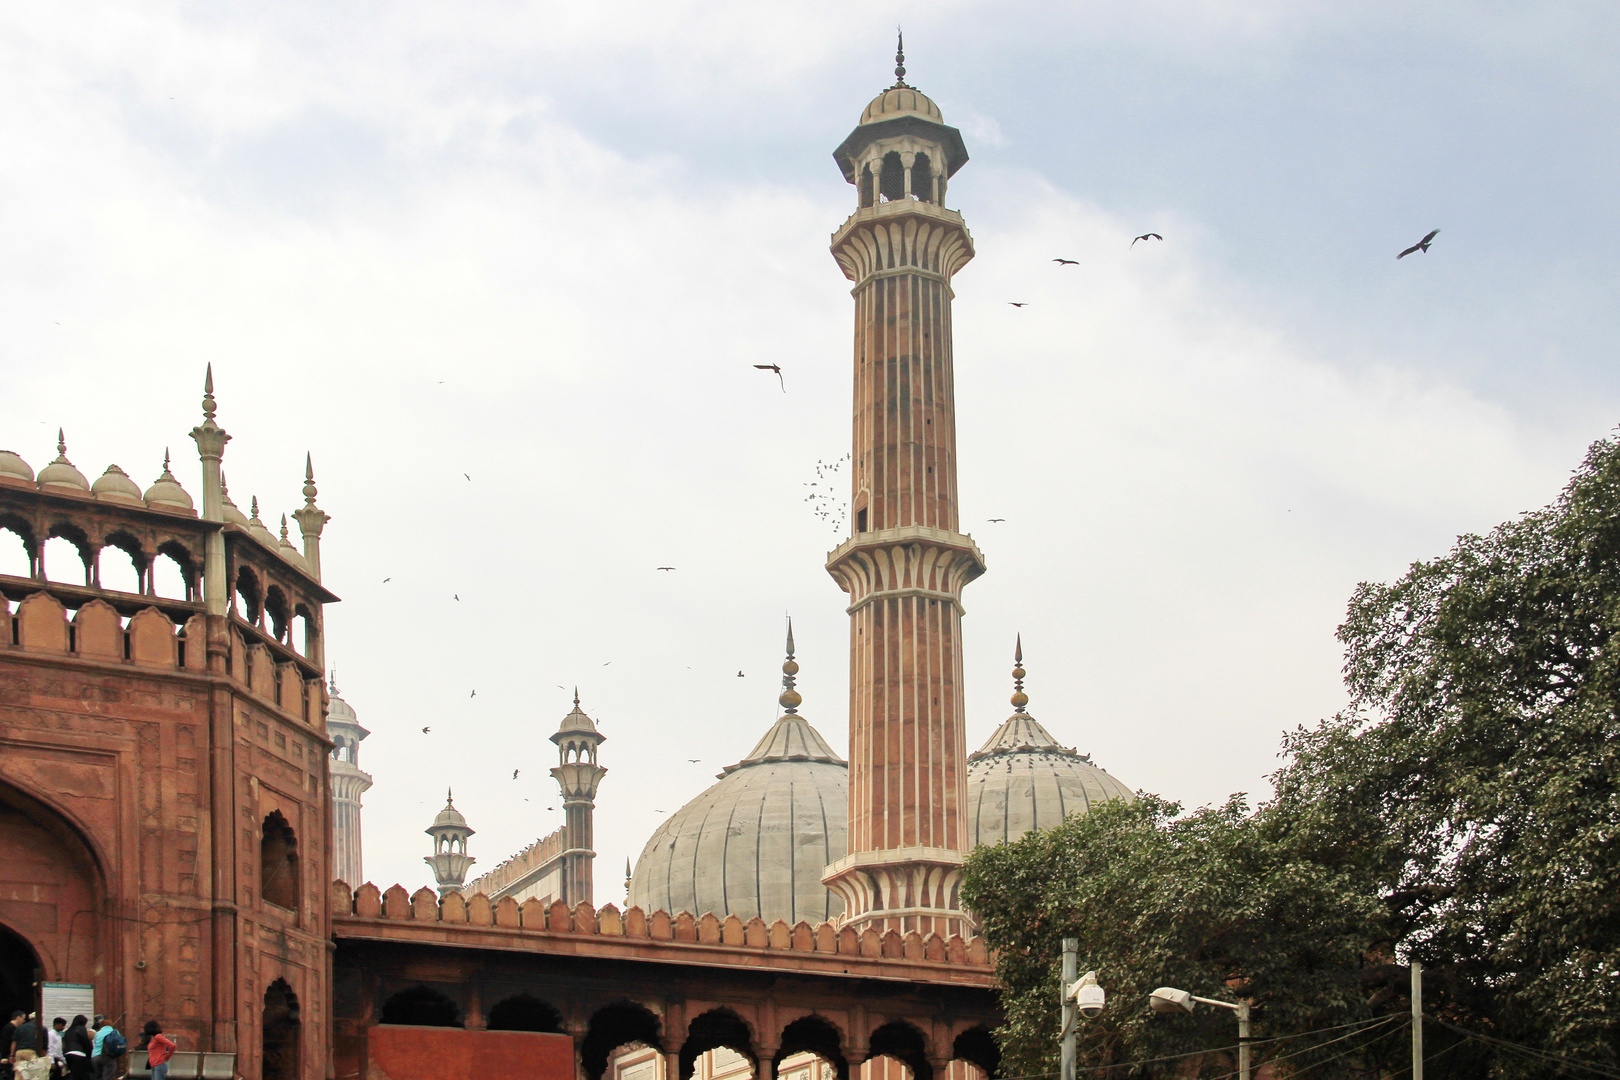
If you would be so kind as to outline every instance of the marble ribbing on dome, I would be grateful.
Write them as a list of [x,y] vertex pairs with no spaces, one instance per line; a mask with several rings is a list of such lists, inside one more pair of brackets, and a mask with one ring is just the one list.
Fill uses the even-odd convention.
[[974,846],[1014,840],[1032,830],[1054,827],[1073,813],[1087,812],[1102,801],[1135,798],[1130,788],[1091,762],[1089,757],[1063,747],[1031,716],[1021,711],[1009,717],[970,759],[967,779],[969,842]]
[[628,902],[649,911],[734,914],[743,919],[822,922],[842,914],[842,904],[820,883],[823,867],[845,856],[847,825],[847,767],[802,716],[783,715],[749,756],[726,770],[718,781],[671,816],[648,841],[633,871]]

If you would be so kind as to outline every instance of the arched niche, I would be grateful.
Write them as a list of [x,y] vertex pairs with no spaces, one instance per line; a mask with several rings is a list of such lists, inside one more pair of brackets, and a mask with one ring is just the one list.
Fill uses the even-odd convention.
[[730,1009],[721,1008],[707,1011],[692,1019],[688,1025],[687,1037],[680,1050],[679,1057],[680,1080],[689,1080],[695,1073],[699,1057],[708,1052],[724,1048],[740,1055],[751,1063],[755,1061],[751,1031],[745,1021]]
[[549,1003],[524,993],[520,993],[499,1001],[489,1011],[487,1019],[487,1029],[549,1033],[563,1033],[561,1013]]
[[632,1002],[619,1002],[601,1008],[592,1016],[580,1049],[580,1061],[587,1080],[601,1080],[608,1065],[609,1056],[619,1047],[638,1042],[656,1050],[662,1047],[659,1018],[648,1008]]
[[[50,898],[46,901],[9,905],[0,916],[0,925],[27,945],[47,981],[92,983],[102,961],[111,969],[114,960],[104,956],[100,915],[107,889],[102,860],[84,830],[64,812],[27,791],[15,781],[0,779],[0,894]],[[102,795],[107,780],[99,769],[61,763],[54,765],[53,789],[70,789],[78,797]],[[15,759],[0,759],[0,767],[9,766]]]
[[[880,1027],[872,1033],[869,1042],[869,1054],[871,1058],[887,1056],[901,1062],[910,1072],[910,1080],[934,1080],[933,1071],[928,1061],[927,1040],[918,1028],[906,1021],[894,1021]],[[878,1076],[868,1080],[899,1080],[892,1076]]]
[[301,1013],[297,996],[285,980],[278,978],[271,983],[265,992],[261,1027],[262,1041],[261,1080],[297,1080],[300,1076],[300,1049]]
[[[981,1072],[984,1080],[994,1080],[998,1077],[1001,1060],[1001,1052],[989,1029],[983,1026],[975,1026],[958,1034],[953,1042],[952,1054],[953,1060],[953,1080],[955,1080],[956,1064],[964,1062],[974,1067]],[[969,1071],[969,1080],[978,1080]]]
[[850,1069],[842,1050],[844,1040],[841,1031],[829,1020],[817,1014],[798,1018],[785,1026],[781,1034],[780,1047],[773,1061],[773,1070],[779,1078],[791,1074],[791,1080],[826,1080],[821,1074],[827,1071],[810,1068],[806,1062],[801,1069],[801,1058],[808,1056],[827,1063],[837,1080],[849,1080]]
[[451,1027],[458,1028],[463,1026],[460,1009],[449,997],[439,991],[423,985],[418,985],[395,993],[384,1001],[378,1021],[383,1024],[417,1026]]

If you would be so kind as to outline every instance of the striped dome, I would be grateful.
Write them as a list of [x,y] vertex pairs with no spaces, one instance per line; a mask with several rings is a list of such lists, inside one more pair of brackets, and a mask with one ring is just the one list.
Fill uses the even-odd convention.
[[1090,757],[1059,745],[1040,723],[1021,709],[1008,718],[979,750],[969,756],[967,788],[969,836],[971,846],[1014,840],[1034,829],[1052,828],[1071,814],[1086,812],[1103,800],[1134,798],[1129,787],[1091,762]]
[[842,903],[821,884],[822,869],[846,854],[847,765],[804,718],[791,712],[779,718],[747,757],[724,770],[719,781],[678,810],[650,837],[633,871],[628,901],[648,911],[735,914],[742,919],[823,922],[842,913]]

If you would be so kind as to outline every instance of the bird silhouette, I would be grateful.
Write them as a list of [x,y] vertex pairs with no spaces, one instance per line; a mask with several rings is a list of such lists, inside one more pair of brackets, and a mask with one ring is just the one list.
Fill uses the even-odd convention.
[[990,519],[986,519],[987,522],[996,523],[1000,523],[1005,521],[1007,519],[1001,518],[994,518]]
[[471,479],[469,474],[464,473],[464,477],[470,482],[470,478]]
[[1417,243],[1401,252],[1396,256],[1397,260],[1416,252],[1426,253],[1440,229],[1437,228],[1431,231]]
[[737,674],[737,677],[742,678],[740,677],[745,677],[744,672],[740,670],[739,670]]
[[785,394],[785,383],[780,366],[775,364],[756,364],[752,365],[757,369],[770,371],[778,375],[782,390]]
[[459,602],[459,594],[453,594],[454,601],[455,600]]
[[673,571],[677,569],[674,567],[664,566],[655,568],[659,571]]
[[512,776],[514,780],[518,778],[520,770],[514,769]]
[[386,583],[391,582],[391,577],[390,577],[383,579],[383,583]]
[[470,695],[470,698],[476,696],[476,691],[477,690],[473,689]]
[[1007,302],[1012,306],[1019,308],[1022,308],[1023,306],[1027,306],[1028,302]]
[[1144,240],[1157,240],[1162,241],[1163,237],[1158,233],[1149,233],[1140,235],[1133,239],[1131,246],[1133,246],[1136,242]]
[[421,730],[424,734],[430,732],[431,728],[425,725]]
[[687,759],[691,763],[700,763],[702,759]]
[[1061,265],[1079,265],[1078,261],[1069,259],[1059,258],[1054,258],[1052,261]]

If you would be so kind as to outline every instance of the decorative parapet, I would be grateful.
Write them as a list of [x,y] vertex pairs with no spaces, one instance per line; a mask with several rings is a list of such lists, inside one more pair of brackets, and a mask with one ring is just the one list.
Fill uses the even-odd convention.
[[[719,963],[736,963],[735,951],[781,955],[782,965],[864,977],[896,977],[919,981],[991,983],[994,963],[982,938],[852,928],[826,923],[742,920],[736,915],[646,912],[636,905],[622,911],[611,903],[596,909],[584,901],[571,908],[560,900],[547,905],[533,898],[520,904],[510,897],[493,902],[484,893],[452,893],[442,899],[427,886],[411,894],[397,884],[384,891],[369,882],[354,890],[341,880],[332,885],[333,934],[335,938],[415,940],[438,945],[588,953],[685,963],[702,963],[706,951]],[[764,957],[750,963],[771,965]]]

